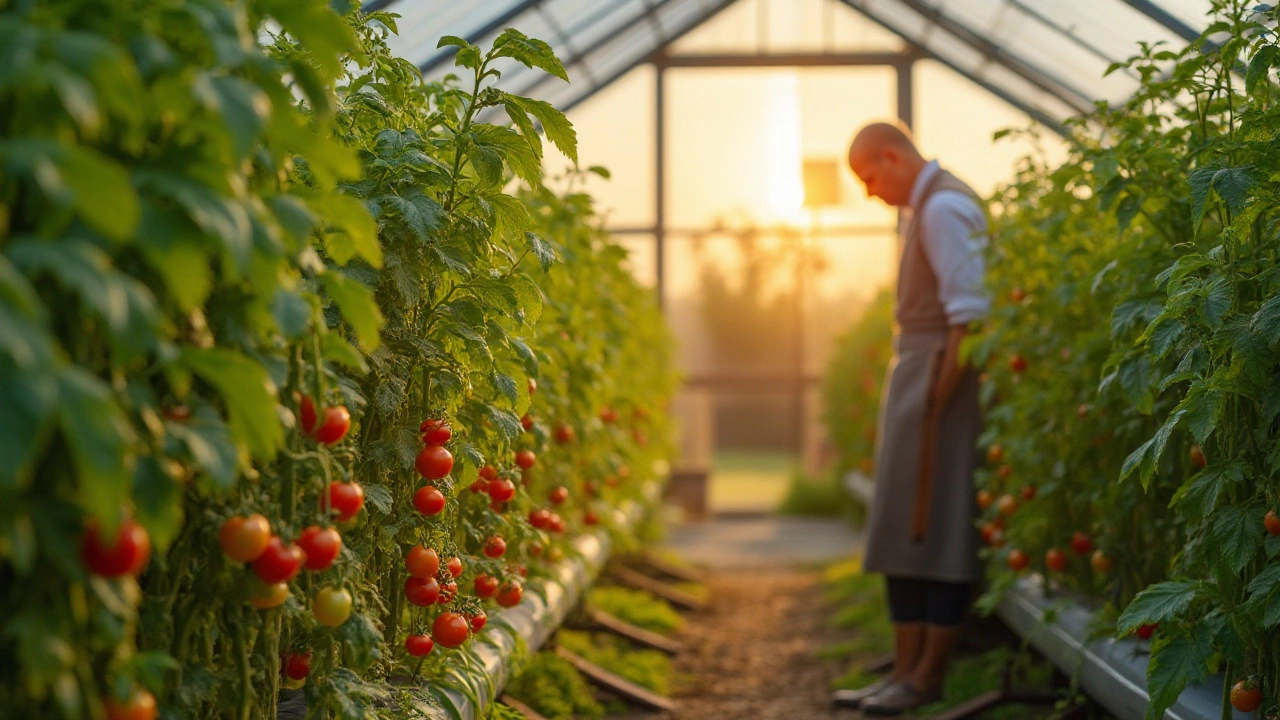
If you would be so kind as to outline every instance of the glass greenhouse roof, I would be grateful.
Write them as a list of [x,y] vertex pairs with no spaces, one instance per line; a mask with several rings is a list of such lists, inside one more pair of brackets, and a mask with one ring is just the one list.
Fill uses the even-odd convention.
[[[900,52],[938,60],[1050,127],[1090,109],[1096,100],[1122,101],[1139,85],[1135,76],[1120,71],[1104,77],[1105,68],[1136,53],[1139,42],[1166,42],[1179,49],[1207,28],[1210,0],[376,0],[363,4],[366,10],[387,10],[400,14],[400,36],[392,38],[392,50],[414,61],[430,79],[453,71],[452,48],[436,49],[440,36],[457,35],[484,46],[509,26],[550,43],[563,60],[570,78],[569,85],[511,61],[501,67],[504,85],[515,92],[544,99],[567,111],[637,66],[662,55],[679,55],[681,37],[730,9],[756,15],[751,27],[724,56],[755,56],[771,52],[771,18],[800,13],[813,16],[815,43],[804,50],[806,57],[835,50],[847,55],[861,47],[885,53],[878,38],[859,46],[859,36],[873,23],[878,34],[896,36]],[[833,23],[832,13],[862,15],[863,23]]]

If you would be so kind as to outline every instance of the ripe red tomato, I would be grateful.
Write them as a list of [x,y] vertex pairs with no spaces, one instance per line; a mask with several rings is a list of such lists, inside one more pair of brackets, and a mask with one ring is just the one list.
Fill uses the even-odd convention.
[[470,616],[470,625],[473,632],[478,634],[483,628],[487,621],[487,616],[484,612],[480,612]]
[[1017,500],[1011,495],[1005,494],[1000,497],[997,503],[997,509],[1000,514],[1006,516],[1010,516],[1017,510],[1018,506]]
[[483,479],[478,479],[469,485],[469,490],[474,493],[487,493],[489,483]]
[[1070,544],[1073,551],[1080,555],[1088,554],[1092,549],[1092,543],[1090,537],[1086,534],[1080,531],[1073,532]]
[[298,545],[305,554],[304,567],[310,570],[324,570],[331,566],[341,550],[342,543],[340,534],[333,528],[322,528],[318,526],[308,526],[299,536]]
[[617,415],[616,411],[609,407],[605,407],[600,412],[600,417],[603,422],[613,424],[617,419]]
[[265,517],[260,514],[254,514],[247,517],[234,516],[225,521],[219,530],[219,540],[222,552],[234,562],[245,563],[255,560],[266,548],[271,535],[269,523]]
[[1029,563],[1029,559],[1024,551],[1017,549],[1012,549],[1007,556],[1007,563],[1009,568],[1016,572],[1020,572],[1027,567]]
[[1034,499],[1037,493],[1037,488],[1031,485],[1027,485],[1022,488],[1021,493],[1022,498],[1026,501],[1030,501]]
[[320,425],[315,431],[314,436],[318,442],[327,445],[333,445],[344,438],[350,427],[350,414],[344,406],[329,407],[324,410],[324,418]]
[[535,542],[530,545],[529,550],[530,555],[537,557],[541,556],[543,551],[543,546],[539,543]]
[[499,475],[497,469],[490,465],[485,465],[479,469],[479,477],[486,482],[490,482],[497,479]]
[[446,563],[446,566],[453,578],[457,578],[461,576],[463,572],[463,564],[461,559],[455,556],[448,559]]
[[408,577],[403,585],[406,597],[412,604],[421,607],[430,606],[436,602],[440,594],[440,588],[437,580],[433,577],[428,578]]
[[998,444],[992,444],[987,451],[987,458],[990,463],[995,464],[1001,462],[1004,456],[1004,452],[1002,446]]
[[488,493],[492,500],[496,502],[505,502],[511,500],[514,496],[516,489],[515,485],[510,480],[502,479],[498,479],[489,483],[488,489]]
[[1052,548],[1046,552],[1045,559],[1045,564],[1048,569],[1055,572],[1061,572],[1065,570],[1067,566],[1067,558],[1064,552],[1056,548]]
[[414,506],[419,513],[429,517],[439,514],[444,508],[446,503],[446,498],[438,489],[432,486],[424,486],[417,491],[414,496],[413,501]]
[[528,380],[528,390],[530,395],[534,395],[537,390],[537,383],[534,378],[530,377]]
[[521,423],[522,427],[525,431],[529,431],[533,429],[534,425],[534,421],[532,417],[526,413],[521,418]]
[[1148,640],[1152,637],[1154,632],[1158,627],[1158,623],[1152,623],[1148,624],[1142,624],[1133,632],[1139,639]]
[[594,498],[598,496],[598,484],[593,481],[586,481],[583,486],[584,492],[588,498]]
[[1264,518],[1264,525],[1268,533],[1273,536],[1280,536],[1280,517],[1277,516],[1274,510],[1269,510]]
[[1236,683],[1231,689],[1230,700],[1233,707],[1239,711],[1249,713],[1257,709],[1262,704],[1262,691],[1251,681],[1243,680]]
[[408,654],[414,657],[423,657],[429,654],[433,650],[434,642],[430,635],[421,634],[406,636],[405,647]]
[[345,483],[334,481],[329,484],[329,501],[331,509],[337,513],[337,520],[346,521],[355,516],[362,508],[364,501],[364,494],[362,486],[355,482]]
[[405,562],[410,576],[423,579],[436,577],[439,570],[439,558],[435,550],[421,545],[417,545],[409,550]]
[[458,586],[456,582],[449,582],[441,586],[440,591],[440,595],[436,604],[445,605],[450,603],[456,598],[458,591]]
[[352,609],[352,597],[349,591],[344,588],[325,587],[317,593],[313,602],[313,613],[317,621],[323,626],[334,627],[344,624],[350,616]]
[[279,606],[285,602],[289,595],[289,588],[287,583],[281,582],[261,587],[249,596],[249,603],[258,609],[267,609]]
[[1189,452],[1189,457],[1194,467],[1198,468],[1202,468],[1206,467],[1207,463],[1206,457],[1200,445],[1198,444],[1193,444]]
[[497,578],[486,574],[476,576],[474,583],[475,594],[482,599],[487,599],[495,597],[499,588],[499,582]]
[[521,469],[528,470],[536,463],[536,454],[529,450],[521,450],[516,453],[515,458],[515,462]]
[[1010,299],[1015,304],[1021,304],[1025,298],[1025,291],[1020,287],[1015,286],[1010,293]]
[[998,476],[1002,479],[1006,479],[1011,476],[1012,472],[1012,468],[1010,464],[1004,464],[997,468],[997,472]]
[[435,620],[432,627],[432,635],[437,642],[446,648],[456,648],[461,646],[466,640],[469,634],[469,624],[463,616],[457,613],[445,612],[438,616]]
[[108,720],[154,720],[157,715],[156,701],[153,695],[145,690],[137,689],[129,699],[122,701],[112,697],[104,697],[104,704]]
[[88,521],[81,547],[81,555],[84,565],[91,573],[110,578],[128,575],[136,576],[145,566],[149,560],[151,549],[151,544],[148,534],[137,522],[130,518],[121,523],[114,538],[109,540],[103,538],[96,522],[92,520]]
[[984,542],[990,544],[991,541],[994,535],[999,529],[991,523],[985,523],[980,530],[981,537]]
[[566,524],[562,517],[555,513],[551,514],[550,524],[548,529],[555,533],[563,533],[566,529]]
[[451,437],[451,429],[447,421],[438,419],[427,419],[422,422],[420,426],[420,437],[425,444],[439,446],[443,445],[449,441]]
[[551,491],[549,498],[552,503],[557,504],[562,504],[568,498],[569,492],[567,488],[563,486],[559,486]]
[[543,508],[530,511],[528,518],[531,525],[537,529],[544,530],[548,528],[550,524],[551,516],[550,510]]
[[494,536],[487,539],[483,548],[483,552],[487,557],[496,558],[503,556],[506,550],[506,542],[500,537]]
[[286,654],[284,665],[284,674],[291,679],[296,680],[300,680],[304,679],[309,675],[312,652],[307,652]]
[[295,397],[300,397],[299,404],[299,423],[301,428],[305,434],[310,435],[313,433],[316,427],[318,417],[313,400],[309,397],[295,394]]
[[1095,551],[1091,558],[1091,564],[1094,569],[1101,573],[1108,573],[1114,566],[1114,560],[1107,555],[1100,549]]
[[504,503],[497,501],[492,501],[489,506],[490,510],[496,513],[502,513],[504,510]]
[[189,405],[181,404],[176,404],[172,405],[167,405],[162,407],[161,411],[164,416],[169,419],[176,422],[184,422],[192,417],[192,410]]
[[263,583],[270,584],[288,582],[296,576],[305,559],[305,554],[301,548],[291,543],[286,544],[279,536],[272,535],[265,550],[253,563],[253,568],[255,573]]
[[592,510],[588,510],[584,513],[583,522],[590,527],[599,524],[599,518],[596,512]]
[[989,490],[984,489],[978,491],[976,495],[976,501],[979,508],[985,510],[995,503],[994,495]]
[[989,542],[992,547],[997,548],[1003,547],[1005,541],[1003,535],[1003,531],[1000,527],[996,526],[992,532]]
[[1010,359],[1010,367],[1014,373],[1020,373],[1024,372],[1027,366],[1027,360],[1020,354],[1015,354]]
[[513,607],[519,604],[522,600],[523,588],[519,583],[508,583],[502,587],[497,597],[497,603],[503,607]]
[[450,472],[453,466],[453,458],[450,452],[442,447],[428,445],[421,450],[416,459],[415,466],[420,475],[428,480],[436,480],[446,477]]
[[556,442],[563,445],[571,443],[575,438],[575,433],[572,427],[567,425],[561,424],[555,428],[554,435]]

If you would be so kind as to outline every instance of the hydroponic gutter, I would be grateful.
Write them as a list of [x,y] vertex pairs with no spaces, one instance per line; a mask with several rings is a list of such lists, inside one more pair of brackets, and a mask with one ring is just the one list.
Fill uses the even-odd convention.
[[[444,706],[445,714],[435,713],[434,717],[480,720],[516,670],[520,652],[518,638],[523,640],[528,653],[536,652],[558,628],[596,578],[612,552],[612,540],[608,531],[600,529],[574,539],[574,549],[554,569],[552,577],[529,582],[522,603],[493,615],[484,632],[460,653],[458,660],[449,670],[445,680],[432,689]],[[613,525],[625,532],[642,520],[647,508],[655,506],[660,496],[661,486],[655,480],[644,487],[645,503],[629,501],[613,511]]]

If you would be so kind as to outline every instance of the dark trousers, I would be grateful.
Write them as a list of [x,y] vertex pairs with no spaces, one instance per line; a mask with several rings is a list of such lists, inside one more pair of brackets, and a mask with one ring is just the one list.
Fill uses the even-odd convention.
[[889,576],[886,576],[887,591],[891,618],[895,624],[926,623],[931,625],[956,627],[963,624],[970,603],[971,584]]

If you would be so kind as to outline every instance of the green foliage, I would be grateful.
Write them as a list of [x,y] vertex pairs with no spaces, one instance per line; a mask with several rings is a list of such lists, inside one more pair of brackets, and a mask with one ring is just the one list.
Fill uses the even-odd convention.
[[604,716],[604,708],[596,700],[586,681],[572,664],[550,651],[537,653],[515,678],[510,681],[506,689],[508,694],[526,704],[550,720],[570,720],[576,717],[590,718]]
[[661,651],[635,648],[625,640],[609,634],[562,630],[557,635],[559,644],[590,662],[621,677],[661,695],[670,695],[673,675],[671,659]]
[[[990,407],[983,445],[1001,445],[1006,466],[980,470],[979,484],[997,495],[1035,486],[1035,499],[1019,508],[1004,531],[1006,547],[989,549],[996,589],[1008,583],[1004,554],[1016,547],[1039,559],[1050,546],[1065,549],[1073,532],[1085,532],[1116,565],[1102,574],[1074,555],[1055,581],[1123,610],[1117,630],[1122,634],[1143,623],[1160,622],[1149,667],[1150,717],[1159,717],[1185,685],[1224,669],[1229,683],[1256,674],[1268,698],[1280,691],[1280,661],[1263,629],[1275,616],[1267,583],[1276,559],[1261,519],[1280,499],[1273,478],[1280,467],[1279,391],[1277,225],[1280,114],[1273,101],[1276,38],[1245,3],[1214,2],[1214,42],[1203,39],[1178,52],[1147,45],[1124,64],[1145,79],[1135,96],[1121,105],[1105,106],[1073,127],[1068,161],[1054,169],[1029,158],[1013,183],[997,193],[989,278],[997,301],[988,329],[972,348],[979,362],[991,362],[983,394]],[[1008,361],[1015,352],[1026,360],[1026,372],[1015,372]],[[1249,66],[1244,87],[1233,74],[1238,61]]]
[[669,635],[682,627],[683,619],[668,603],[647,592],[616,586],[604,586],[591,589],[588,594],[588,603],[592,606],[628,623],[647,630],[665,635]]
[[837,339],[825,376],[823,391],[823,417],[838,458],[836,473],[838,477],[855,468],[868,476],[872,474],[882,380],[891,355],[893,295],[888,289],[881,291],[871,302],[860,319]]
[[859,504],[845,489],[838,474],[822,478],[811,478],[801,473],[795,473],[792,477],[787,493],[776,512],[786,515],[822,516],[844,516],[856,521],[862,513]]

